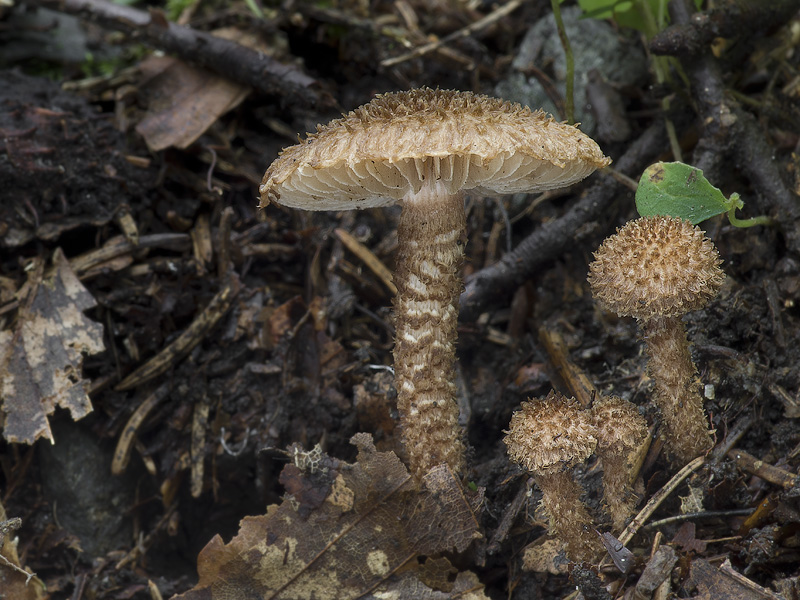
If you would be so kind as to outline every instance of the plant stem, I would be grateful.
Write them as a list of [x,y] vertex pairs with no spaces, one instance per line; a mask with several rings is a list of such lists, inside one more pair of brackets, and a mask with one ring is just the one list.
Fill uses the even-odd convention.
[[569,39],[566,32],[561,13],[559,0],[551,0],[551,4],[561,43],[565,53],[566,63],[565,115],[567,122],[571,125],[575,123],[574,112],[574,57]]
[[726,213],[730,223],[736,227],[742,228],[746,228],[759,225],[770,226],[775,224],[775,221],[771,218],[765,215],[755,217],[746,219],[738,219],[735,215],[736,207],[733,207]]

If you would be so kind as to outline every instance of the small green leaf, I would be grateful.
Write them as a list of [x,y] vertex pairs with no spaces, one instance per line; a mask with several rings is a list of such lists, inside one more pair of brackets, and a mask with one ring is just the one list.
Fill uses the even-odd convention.
[[701,170],[681,162],[667,163],[660,162],[650,166],[644,172],[640,180],[635,199],[638,212],[642,216],[665,215],[683,218],[695,225],[713,216],[727,212],[737,206],[738,196],[728,199],[704,177]]

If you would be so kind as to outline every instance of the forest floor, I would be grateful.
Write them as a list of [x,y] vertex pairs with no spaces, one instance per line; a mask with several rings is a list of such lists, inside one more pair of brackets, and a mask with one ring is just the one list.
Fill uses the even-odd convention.
[[[549,2],[424,0],[257,3],[171,2],[165,7],[105,3],[100,0],[31,0],[0,8],[0,496],[0,598],[142,599],[147,598],[537,598],[800,598],[800,13],[800,1],[722,2],[693,17],[694,3],[670,2],[671,24],[650,22],[637,9],[660,4],[636,0],[618,19],[578,18],[578,7],[565,6],[566,27],[576,54],[576,118],[614,163],[564,191],[491,198],[467,196],[468,234],[458,344],[459,405],[469,447],[466,477],[435,469],[419,490],[402,465],[392,377],[392,279],[399,207],[330,214],[258,207],[258,185],[267,166],[301,135],[384,92],[423,86],[473,91],[546,108],[564,120],[564,61]],[[593,251],[618,227],[636,216],[633,188],[647,165],[680,159],[701,169],[714,185],[745,200],[742,216],[768,214],[777,224],[738,229],[719,216],[700,225],[719,250],[726,281],[717,299],[685,319],[716,446],[688,466],[673,463],[664,449],[637,322],[605,312],[593,302],[586,278]],[[602,505],[602,469],[593,458],[575,470],[609,553],[596,563],[570,564],[549,536],[537,486],[507,456],[502,436],[519,404],[553,390],[592,401],[592,394],[617,395],[637,405],[654,434],[640,453],[635,488],[642,513],[624,533],[613,531]]]

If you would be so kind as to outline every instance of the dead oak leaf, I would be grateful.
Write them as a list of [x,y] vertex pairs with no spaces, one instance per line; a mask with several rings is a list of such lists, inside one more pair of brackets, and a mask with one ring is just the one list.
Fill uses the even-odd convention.
[[[315,462],[315,467],[302,470],[295,464],[286,467],[280,479],[293,493],[278,507],[270,509],[267,515],[243,518],[238,534],[226,545],[219,536],[213,538],[198,556],[199,584],[174,600],[296,599],[341,600],[360,598],[483,598],[480,584],[469,578],[450,591],[432,590],[424,584],[409,583],[417,556],[464,550],[479,534],[474,509],[475,500],[444,465],[432,470],[419,491],[406,469],[394,453],[376,451],[370,434],[358,434],[350,440],[360,450],[354,465],[326,458]],[[434,595],[409,596],[402,590],[415,591],[420,585],[429,589]]]
[[53,256],[53,270],[48,274],[32,272],[26,285],[33,296],[21,302],[14,330],[0,331],[0,395],[3,399],[2,412],[5,418],[4,437],[8,442],[33,444],[40,436],[53,441],[47,417],[59,406],[69,410],[73,419],[78,420],[93,410],[86,389],[87,382],[81,375],[83,356],[104,351],[103,327],[85,316],[84,311],[97,305],[95,300],[77,278],[61,250],[57,249]]

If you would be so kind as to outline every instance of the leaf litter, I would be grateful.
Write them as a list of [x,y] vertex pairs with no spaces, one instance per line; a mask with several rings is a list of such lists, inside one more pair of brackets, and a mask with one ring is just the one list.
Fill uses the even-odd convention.
[[476,512],[482,500],[482,492],[466,491],[445,465],[429,471],[419,488],[394,452],[377,452],[370,434],[359,433],[350,440],[359,449],[355,464],[348,464],[323,454],[318,448],[307,453],[294,449],[294,461],[282,469],[281,482],[289,493],[279,506],[271,506],[265,515],[243,518],[238,534],[226,545],[217,534],[198,556],[199,584],[175,600],[253,598],[289,599],[294,598],[340,599],[368,597],[381,598],[485,598],[474,573],[459,573],[448,590],[434,590],[425,583],[449,581],[452,569],[447,560],[420,562],[416,559],[446,552],[463,552],[480,534]]
[[53,255],[53,269],[45,274],[41,260],[29,273],[28,279],[21,292],[20,308],[14,328],[0,331],[0,393],[3,399],[2,416],[5,422],[3,433],[8,442],[33,444],[40,437],[54,442],[48,419],[57,406],[68,409],[73,419],[80,420],[92,411],[92,404],[87,392],[88,380],[82,378],[83,357],[105,351],[102,325],[86,317],[84,312],[96,306],[96,301],[75,275],[62,251],[58,248]]

